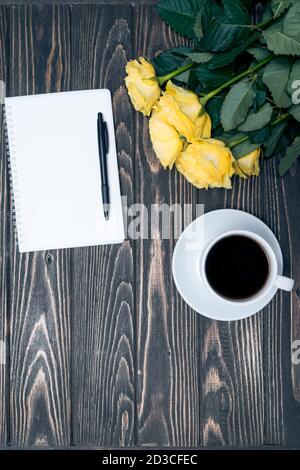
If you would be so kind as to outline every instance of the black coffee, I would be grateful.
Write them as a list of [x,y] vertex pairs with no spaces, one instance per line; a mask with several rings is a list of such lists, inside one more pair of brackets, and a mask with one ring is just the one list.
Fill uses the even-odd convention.
[[235,300],[244,300],[253,296],[259,292],[266,282],[269,272],[269,264],[267,255],[261,246],[252,239],[245,236],[233,235],[224,238],[216,243],[209,252],[206,261],[205,267],[207,280],[214,291],[225,298]]

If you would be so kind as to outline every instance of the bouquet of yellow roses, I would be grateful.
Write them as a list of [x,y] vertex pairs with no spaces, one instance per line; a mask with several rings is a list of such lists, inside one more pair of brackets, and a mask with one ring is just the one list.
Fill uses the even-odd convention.
[[224,0],[220,2],[209,0],[161,0],[157,7],[162,19],[179,33],[193,40],[195,48],[179,47],[162,52],[150,62],[142,57],[127,64],[125,80],[129,95],[136,110],[149,117],[149,131],[155,153],[165,169],[175,166],[196,188],[210,188],[215,187],[232,188],[231,178],[234,174],[244,178],[259,175],[262,147],[267,159],[280,151],[285,150],[279,169],[281,175],[287,172],[300,153],[300,137],[292,138],[288,121],[300,122],[299,92],[300,82],[300,28],[295,24],[300,25],[300,0],[271,0],[258,8],[258,16],[263,17],[259,23],[253,22],[246,5],[242,0]]

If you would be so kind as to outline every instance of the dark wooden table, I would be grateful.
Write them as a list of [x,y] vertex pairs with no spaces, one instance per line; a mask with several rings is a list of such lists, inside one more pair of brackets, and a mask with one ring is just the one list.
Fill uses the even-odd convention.
[[197,191],[177,174],[163,171],[152,151],[148,135],[147,120],[133,110],[124,87],[124,67],[128,60],[139,55],[151,57],[159,50],[186,42],[160,21],[152,1],[107,1],[92,4],[23,2],[2,2],[0,8],[0,79],[5,80],[8,96],[91,88],[107,87],[112,90],[122,191],[132,203],[205,204],[205,212],[220,208],[237,208],[255,214],[267,223],[278,237],[283,248],[286,275],[292,274],[297,282],[292,296],[281,292],[263,312],[246,320],[233,323],[211,321],[195,313],[180,298],[172,281],[171,260],[176,240],[153,240],[125,241],[123,245],[32,253],[20,255],[15,245],[3,130],[1,126],[0,192],[0,339],[5,342],[6,360],[0,367],[0,440],[1,446],[195,446],[279,446],[300,447],[300,366],[291,366],[291,341],[300,338],[300,218],[299,214],[300,166],[295,166],[283,180],[277,176],[277,161],[265,162],[260,178],[249,181],[235,180],[233,190]]

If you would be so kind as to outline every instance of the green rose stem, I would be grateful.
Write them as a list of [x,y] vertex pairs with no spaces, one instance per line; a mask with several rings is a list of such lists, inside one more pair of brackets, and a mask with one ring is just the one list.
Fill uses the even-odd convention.
[[276,21],[277,21],[278,17],[274,17],[274,16],[267,19],[261,23],[256,25],[254,25],[254,28],[260,29],[260,30],[264,29],[268,26],[272,24]]
[[[204,96],[200,99],[201,105],[205,106],[207,102],[227,88],[233,85],[249,75],[254,73],[269,63],[275,57],[273,53],[263,60],[249,69],[241,73],[227,82],[223,83],[223,85]],[[192,68],[195,64],[192,62],[189,64],[184,65],[162,77],[157,77],[157,80],[160,86],[162,86],[168,81],[186,71]]]
[[240,81],[242,79],[254,73],[263,67],[271,61],[276,56],[273,54],[271,54],[263,60],[254,66],[248,69],[227,82],[223,84],[223,85],[209,93],[200,99],[201,104],[204,106],[206,105],[208,101],[225,89]]
[[188,70],[194,66],[196,64],[192,62],[183,66],[164,76],[158,77],[157,78],[159,85],[162,86],[168,81],[173,78]]
[[285,121],[286,120],[287,120],[290,115],[291,114],[287,113],[285,114],[284,114],[278,117],[276,120],[272,121],[271,125],[274,126],[280,123]]
[[[287,113],[280,116],[278,118],[271,122],[271,126],[275,126],[280,123],[285,121],[289,118],[290,114],[288,113]],[[245,136],[229,144],[229,148],[232,148],[245,142],[250,138],[247,136]]]
[[[263,60],[254,66],[248,69],[227,82],[226,82],[221,86],[215,90],[206,95],[201,98],[201,104],[205,105],[209,100],[218,94],[223,90],[238,82],[242,79],[254,73],[267,64],[275,57],[273,53],[267,57]],[[157,77],[158,82],[161,87],[168,81],[173,78],[190,69],[196,65],[192,62],[185,65],[173,71],[166,75]]]

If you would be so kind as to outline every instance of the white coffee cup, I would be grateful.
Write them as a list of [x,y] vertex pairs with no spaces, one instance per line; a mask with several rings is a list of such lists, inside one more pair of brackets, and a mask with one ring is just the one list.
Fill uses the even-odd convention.
[[[292,291],[294,284],[294,280],[280,275],[278,265],[277,258],[272,248],[267,241],[258,235],[252,232],[244,230],[234,230],[232,231],[228,231],[212,240],[206,247],[200,255],[200,259],[198,261],[198,273],[206,287],[212,294],[221,298],[224,302],[244,305],[253,303],[259,301],[271,291],[275,287],[287,291]],[[264,251],[268,259],[269,265],[269,272],[267,280],[259,291],[253,296],[244,300],[233,300],[224,298],[213,289],[208,281],[205,268],[207,256],[214,245],[221,240],[230,236],[243,236],[254,240]]]

